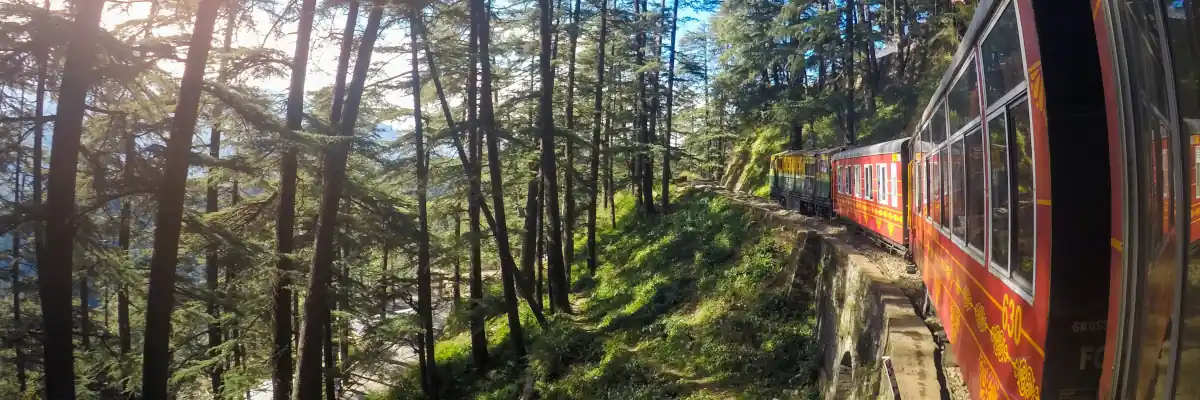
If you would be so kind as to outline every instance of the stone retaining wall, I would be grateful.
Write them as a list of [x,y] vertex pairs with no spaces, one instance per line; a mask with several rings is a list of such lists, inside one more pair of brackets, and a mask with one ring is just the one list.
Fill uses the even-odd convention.
[[[837,237],[842,228],[796,214],[759,199],[706,186],[703,190],[716,190],[768,226],[782,228],[778,240],[794,249],[790,267],[794,268],[793,287],[815,287],[810,284],[800,285],[798,280],[817,279],[814,292],[796,294],[817,302],[818,318],[818,340],[823,350],[822,366],[818,379],[824,398],[840,400],[861,399],[934,399],[942,396],[934,359],[936,346],[933,336],[901,288],[885,275],[875,263]],[[894,382],[889,378],[884,359],[890,359]]]

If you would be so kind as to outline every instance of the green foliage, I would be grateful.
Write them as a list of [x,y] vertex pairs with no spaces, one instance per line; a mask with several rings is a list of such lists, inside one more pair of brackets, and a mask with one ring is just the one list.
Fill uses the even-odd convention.
[[[543,331],[531,323],[526,327],[531,348],[527,373],[512,361],[496,366],[482,375],[470,369],[469,339],[462,333],[438,342],[438,365],[445,398],[512,399],[520,394],[528,372],[533,376],[536,390],[543,398],[582,399],[735,398],[816,398],[812,387],[818,360],[815,344],[815,319],[811,304],[788,304],[787,287],[776,279],[784,270],[787,249],[779,247],[770,231],[763,230],[725,200],[701,191],[687,190],[677,197],[673,213],[649,221],[633,212],[633,197],[618,196],[619,226],[599,231],[603,262],[594,277],[580,277],[595,284],[578,296],[576,315],[555,317],[551,329]],[[489,318],[488,333],[495,359],[507,360],[508,334],[504,316]],[[415,398],[420,388],[414,371],[396,379],[402,385],[383,398]]]

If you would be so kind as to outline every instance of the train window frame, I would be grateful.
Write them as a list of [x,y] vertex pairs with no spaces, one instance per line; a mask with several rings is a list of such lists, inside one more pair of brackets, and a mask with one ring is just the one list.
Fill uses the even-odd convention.
[[[928,124],[930,132],[930,141],[935,147],[948,141],[950,137],[948,115],[947,102],[942,99],[938,99],[938,103],[934,112]],[[940,136],[935,133],[941,132]],[[940,121],[940,130],[938,128]]]
[[900,167],[898,163],[887,163],[889,170],[888,175],[890,178],[891,187],[890,188],[891,195],[890,200],[891,206],[895,208],[899,207],[899,202],[900,192],[898,171]]
[[[985,110],[983,110],[979,101],[984,96],[983,92],[984,90],[982,78],[978,64],[979,58],[973,49],[960,66],[960,70],[955,73],[955,77],[942,96],[942,102],[944,106],[946,126],[947,130],[947,142],[953,142],[956,137],[968,131],[980,122]],[[969,119],[964,120],[961,125],[956,128],[952,128],[951,122],[949,105],[951,102],[951,95],[967,73],[975,73],[975,78],[974,87],[978,90],[976,100],[973,105],[976,115]]]
[[874,189],[874,183],[872,170],[871,165],[867,164],[868,165],[864,165],[863,171],[864,193],[864,198],[868,200],[874,200],[874,195],[873,191]]
[[880,204],[887,205],[889,201],[890,192],[889,188],[890,182],[887,173],[887,164],[881,163],[876,164],[878,188],[878,193],[877,200]]
[[[1016,27],[1022,66],[1028,66],[1028,56],[1024,44],[1026,40],[1023,28],[1021,24],[1021,11],[1014,0],[1006,0],[995,8],[996,12],[991,16],[987,26],[978,43],[978,50],[982,59],[983,45],[991,35],[1009,6],[1012,6],[1017,23]],[[983,116],[992,116],[993,111],[1012,103],[1013,99],[1021,95],[1028,87],[1028,68],[1023,67],[1023,81],[993,100],[987,96],[987,81],[986,72],[979,75],[979,84],[983,92],[982,98],[984,99],[985,108]],[[981,72],[983,67],[981,61],[980,66]]]
[[947,147],[950,155],[949,169],[951,181],[950,192],[951,206],[949,214],[949,230],[952,241],[962,249],[966,250],[966,201],[958,197],[965,197],[967,189],[965,182],[966,177],[965,148],[965,135],[958,135],[949,142]]
[[[1017,243],[1017,227],[1016,192],[1018,184],[1014,176],[1018,157],[1010,144],[1017,143],[1013,110],[1022,106],[1027,107],[1028,123],[1031,128],[1033,115],[1029,98],[1027,93],[1020,93],[1016,96],[1006,96],[1006,102],[1000,104],[986,116],[989,123],[996,118],[1002,118],[1005,125],[1003,136],[1006,142],[1004,147],[1006,159],[1004,161],[1006,182],[1008,189],[1007,195],[1009,207],[1007,219],[1007,252],[1004,266],[993,261],[992,248],[994,229],[989,218],[985,240],[988,250],[986,259],[989,272],[1030,305],[1034,305],[1036,292],[1035,282],[1039,268],[1036,256],[1038,249],[1037,241],[1040,235],[1036,227],[1041,216],[1035,203],[1033,210],[1033,246],[1031,250],[1034,258],[1031,282],[1024,282],[1014,276],[1015,250]],[[989,149],[985,155],[990,175],[993,161],[991,157],[992,135],[989,125],[984,132],[985,148]],[[989,194],[987,206],[990,218],[992,207],[990,196],[993,181],[989,179],[987,183]],[[1038,170],[1033,168],[1031,178],[1036,184]],[[1038,192],[1035,184],[1032,188],[1032,196],[1036,202]],[[1036,158],[1036,147],[1031,149],[1031,158]]]
[[852,189],[853,189],[855,198],[862,198],[861,170],[860,165],[853,165],[853,180],[854,180]]
[[[971,178],[975,168],[987,169],[986,158],[982,154],[978,165],[972,165],[972,160],[969,154],[971,150],[971,140],[977,135],[982,152],[987,150],[986,143],[982,137],[986,134],[982,125],[976,125],[973,129],[966,132],[960,140],[963,144],[963,158],[965,194],[967,198],[964,207],[966,214],[964,221],[964,250],[973,257],[982,265],[986,265],[985,250],[987,243],[987,235],[989,224],[986,220],[986,216],[990,214],[987,200],[988,190],[987,183],[991,180],[986,179],[979,187],[973,187]],[[973,189],[980,189],[983,193],[978,194],[983,197],[983,202],[978,219],[972,222],[972,194],[977,191]],[[981,229],[983,245],[977,246],[971,242],[972,231],[976,222],[983,225]],[[986,170],[981,177],[987,178]]]

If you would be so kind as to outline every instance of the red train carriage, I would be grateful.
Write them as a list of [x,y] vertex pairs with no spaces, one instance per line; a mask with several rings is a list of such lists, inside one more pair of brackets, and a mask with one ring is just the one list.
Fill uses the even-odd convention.
[[1102,90],[1098,55],[1091,32],[1091,7],[1083,0],[984,0],[977,5],[975,16],[912,138],[913,199],[910,203],[911,246],[931,302],[943,324],[974,399],[1088,399],[1097,397],[1107,306],[1103,300],[1108,290],[1109,175],[1102,154],[1108,154]]
[[1196,75],[1200,56],[1200,4],[1190,0],[1164,2],[1136,0],[1128,1],[1094,0],[1092,4],[1095,32],[1100,55],[1108,119],[1109,161],[1112,186],[1109,309],[1105,327],[1107,333],[1100,398],[1110,399],[1200,399],[1200,183],[1200,151],[1200,76]]
[[908,236],[904,208],[908,187],[902,183],[909,178],[904,167],[908,164],[909,154],[906,150],[909,139],[905,138],[869,146],[857,148],[834,154],[832,158],[835,178],[834,191],[834,209],[838,216],[859,226],[876,236],[884,243],[907,254]]

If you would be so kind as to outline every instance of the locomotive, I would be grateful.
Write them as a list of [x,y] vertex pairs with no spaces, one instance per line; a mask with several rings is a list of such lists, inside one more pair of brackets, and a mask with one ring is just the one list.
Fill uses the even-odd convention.
[[974,399],[1200,399],[1200,283],[1200,46],[1200,3],[1195,0],[981,0],[948,68],[914,128],[899,139],[862,147],[788,151],[771,157],[771,197],[789,208],[840,218],[912,260],[924,283],[926,300],[942,322]]

